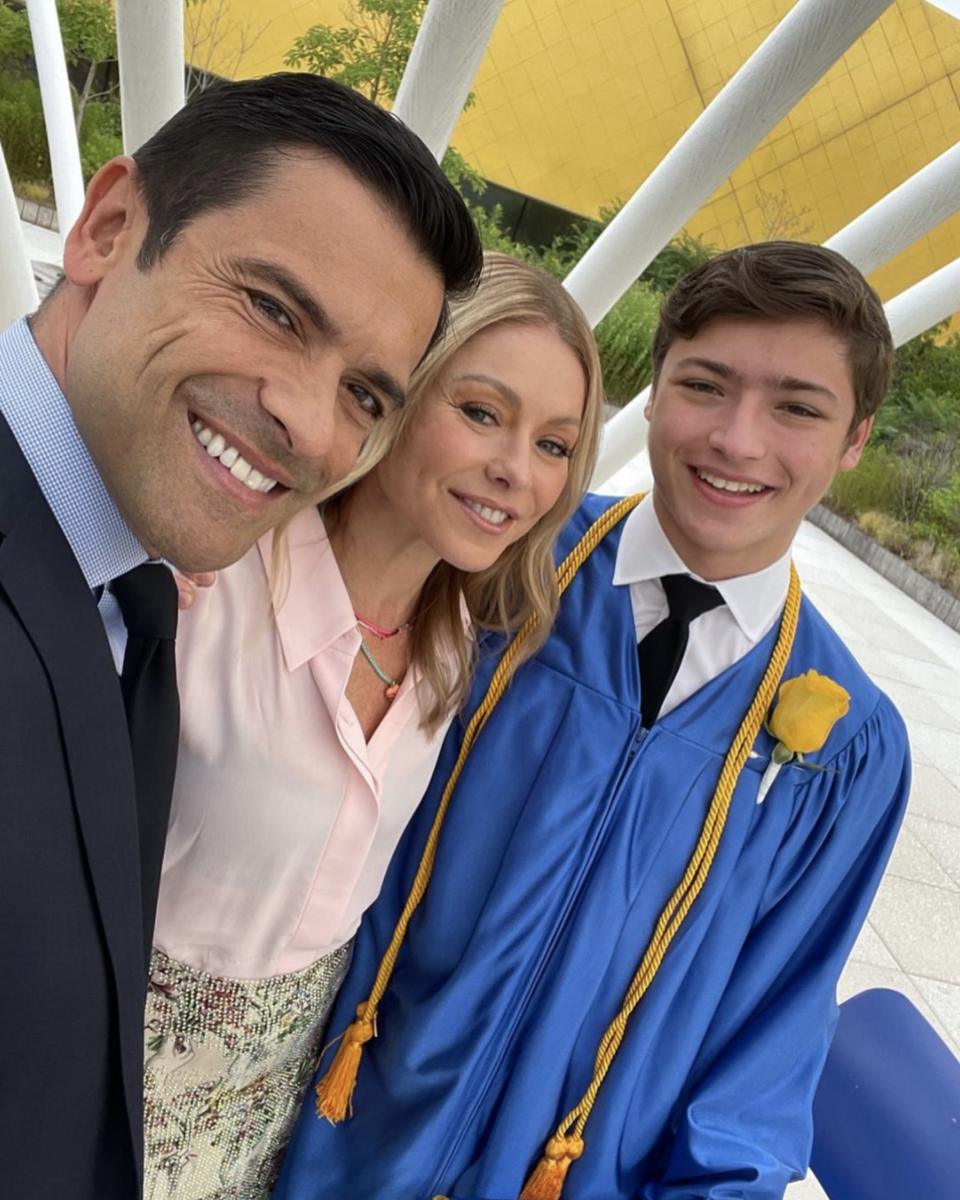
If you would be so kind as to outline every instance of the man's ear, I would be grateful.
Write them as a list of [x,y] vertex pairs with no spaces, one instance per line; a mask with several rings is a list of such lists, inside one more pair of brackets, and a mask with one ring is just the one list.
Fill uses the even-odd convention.
[[[87,187],[83,209],[65,241],[63,260],[65,274],[72,283],[84,288],[95,286],[124,253],[129,253],[134,224],[143,207],[138,188],[138,172],[134,160],[128,156],[120,156],[111,160],[98,170]],[[143,232],[137,231],[138,244]]]
[[651,388],[644,409],[644,416],[649,423],[651,417],[655,396],[656,380],[651,386]]
[[874,417],[870,416],[859,423],[853,430],[848,439],[847,445],[839,463],[838,472],[844,472],[853,469],[858,463],[873,426]]

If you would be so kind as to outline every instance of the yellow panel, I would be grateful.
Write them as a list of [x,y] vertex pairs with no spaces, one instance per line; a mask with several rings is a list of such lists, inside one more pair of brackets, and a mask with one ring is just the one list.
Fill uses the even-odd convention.
[[[617,198],[626,200],[794,4],[790,0],[508,0],[473,88],[478,102],[459,121],[453,141],[485,176],[579,212],[594,214]],[[960,22],[919,0],[897,0],[772,132],[688,224],[693,231],[722,247],[764,235],[760,196],[777,197],[786,190],[795,220],[819,240],[838,230],[882,194],[960,138]],[[219,51],[226,73],[247,76],[283,68],[283,55],[312,22],[343,23],[344,0],[271,0],[267,18],[264,0],[224,0],[230,32]],[[876,274],[882,295],[894,295],[929,270],[960,254],[960,215]]]

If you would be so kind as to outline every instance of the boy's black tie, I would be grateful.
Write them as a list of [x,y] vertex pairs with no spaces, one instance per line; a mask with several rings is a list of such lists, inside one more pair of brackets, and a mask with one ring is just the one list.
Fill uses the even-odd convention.
[[641,684],[641,714],[643,727],[650,728],[658,717],[661,707],[678,672],[688,643],[690,625],[699,616],[723,603],[722,597],[717,589],[711,585],[697,581],[686,574],[662,576],[661,581],[669,607],[668,615],[643,638],[638,647]]

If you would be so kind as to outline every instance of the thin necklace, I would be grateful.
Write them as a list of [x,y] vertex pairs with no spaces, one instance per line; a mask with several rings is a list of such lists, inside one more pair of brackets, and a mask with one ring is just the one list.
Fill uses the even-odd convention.
[[397,680],[388,675],[377,661],[364,639],[361,636],[361,651],[367,661],[381,681],[387,685],[384,692],[385,697],[391,701],[396,697],[402,680]]
[[357,624],[379,638],[385,640],[406,632],[411,628],[413,622],[410,620],[391,630],[383,628],[361,616],[354,610],[354,614]]

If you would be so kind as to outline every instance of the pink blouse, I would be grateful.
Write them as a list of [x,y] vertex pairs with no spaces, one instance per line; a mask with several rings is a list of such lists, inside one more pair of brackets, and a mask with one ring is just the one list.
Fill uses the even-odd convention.
[[431,777],[447,725],[430,738],[420,730],[414,671],[409,671],[388,713],[367,744],[344,690],[361,643],[352,607],[317,511],[301,513],[288,529],[289,569],[281,574],[280,607],[273,618],[268,577],[273,551],[272,535],[266,535],[238,564],[220,573],[213,588],[200,590],[194,606],[182,614],[177,646],[182,725],[178,770],[159,898],[155,944],[170,956],[209,973],[236,978],[262,978],[299,970],[349,940],[378,891],[391,856]]

